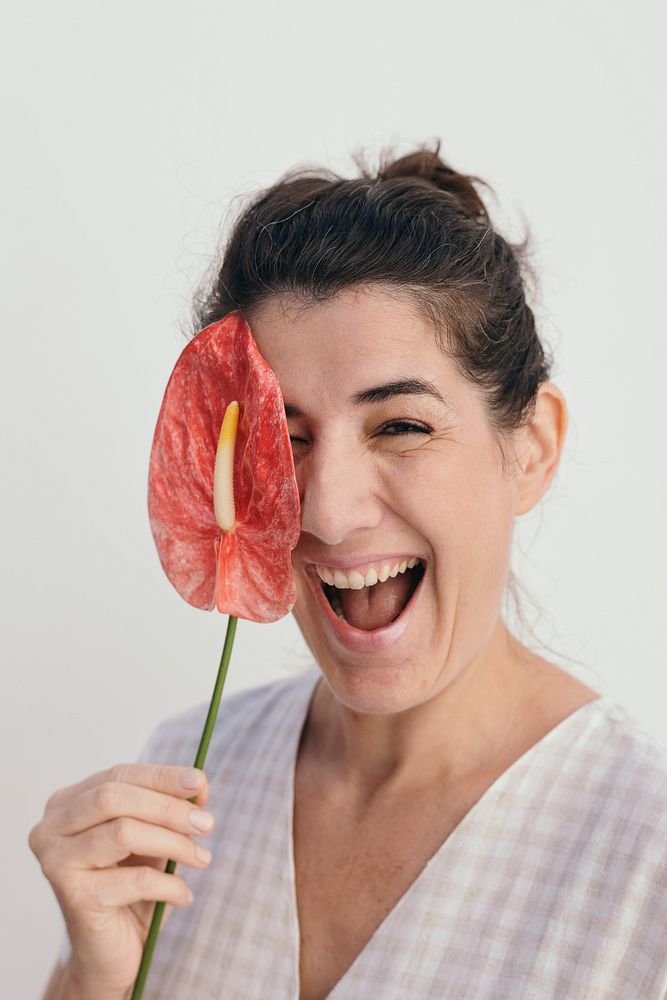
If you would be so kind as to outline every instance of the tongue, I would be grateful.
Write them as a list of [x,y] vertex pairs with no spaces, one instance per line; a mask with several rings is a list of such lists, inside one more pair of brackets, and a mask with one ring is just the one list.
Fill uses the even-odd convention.
[[394,578],[390,578],[384,583],[379,582],[371,587],[365,587],[360,590],[344,589],[339,591],[344,616],[351,626],[364,630],[372,630],[387,625],[402,611],[408,600],[411,584],[408,573],[400,573]]

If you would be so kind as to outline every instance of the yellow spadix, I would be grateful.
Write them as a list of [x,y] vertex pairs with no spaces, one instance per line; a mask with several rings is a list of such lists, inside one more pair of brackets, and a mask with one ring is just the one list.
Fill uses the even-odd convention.
[[227,405],[220,430],[214,468],[214,482],[213,487],[215,521],[224,533],[232,530],[235,524],[235,511],[233,485],[234,452],[239,416],[239,405],[236,400]]

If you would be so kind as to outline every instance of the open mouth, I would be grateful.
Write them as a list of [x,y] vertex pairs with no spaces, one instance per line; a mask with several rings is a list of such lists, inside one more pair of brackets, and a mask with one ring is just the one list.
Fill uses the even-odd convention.
[[321,586],[328,603],[338,618],[357,629],[370,632],[387,626],[400,617],[409,603],[425,573],[425,566],[421,560],[413,559],[414,565],[401,564],[400,569],[391,576],[363,586],[338,586],[320,580]]

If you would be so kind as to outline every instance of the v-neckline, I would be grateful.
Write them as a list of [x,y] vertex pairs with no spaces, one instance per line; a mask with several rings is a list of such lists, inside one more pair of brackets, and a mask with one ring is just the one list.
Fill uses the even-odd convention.
[[[426,876],[427,871],[453,850],[452,843],[458,841],[462,835],[460,831],[468,828],[475,818],[499,793],[527,762],[554,739],[556,733],[561,734],[564,727],[575,719],[579,719],[584,711],[593,705],[598,706],[607,703],[608,697],[600,692],[596,697],[580,705],[562,719],[519,756],[491,783],[426,862],[423,867],[381,922],[350,965],[336,982],[327,996],[327,1000],[335,1000],[336,994],[366,955],[379,935],[409,898],[418,891]],[[304,685],[305,697],[303,701],[295,702],[294,711],[296,724],[293,729],[293,739],[287,756],[288,768],[287,822],[282,824],[282,829],[287,831],[288,876],[289,903],[291,911],[291,932],[293,937],[291,951],[295,967],[292,980],[295,984],[294,1000],[298,1000],[300,992],[301,929],[299,919],[296,885],[294,826],[297,757],[302,735],[319,682],[323,676],[316,668],[312,673],[310,686]]]

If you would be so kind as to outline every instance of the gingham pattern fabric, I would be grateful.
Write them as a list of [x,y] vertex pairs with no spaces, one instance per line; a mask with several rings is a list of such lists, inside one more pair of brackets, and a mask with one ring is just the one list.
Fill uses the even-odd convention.
[[[667,747],[651,738],[621,706],[604,695],[574,711],[510,766],[483,795],[436,852],[329,995],[330,1000],[556,1000],[664,1000],[667,995]],[[299,933],[295,891],[292,822],[295,760],[300,734],[320,671],[309,672],[224,698],[205,768],[212,788],[208,808],[216,813],[216,831],[206,842],[215,856],[208,870],[181,869],[196,898],[190,908],[175,908],[160,934],[144,997],[152,1000],[298,1000]],[[161,723],[141,756],[145,761],[190,764],[194,758],[207,708],[203,705]]]

